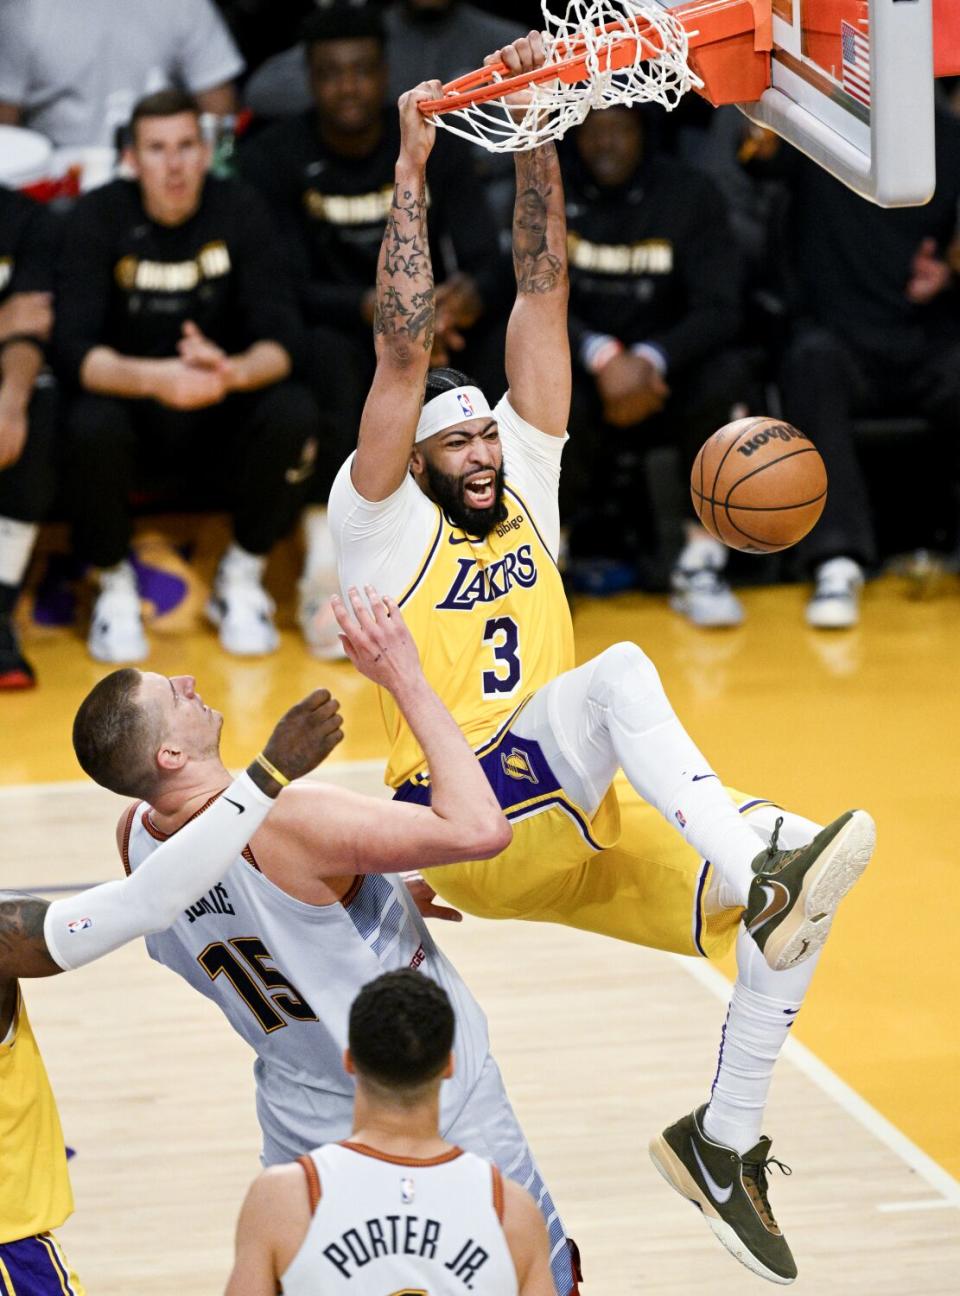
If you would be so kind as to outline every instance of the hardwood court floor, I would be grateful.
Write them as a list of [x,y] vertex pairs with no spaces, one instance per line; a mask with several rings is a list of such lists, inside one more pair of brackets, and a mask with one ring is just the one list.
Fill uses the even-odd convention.
[[[960,584],[949,583],[935,602],[912,603],[892,577],[868,588],[860,629],[831,636],[803,628],[801,589],[749,590],[747,626],[733,632],[696,633],[650,597],[581,603],[576,615],[580,659],[619,639],[634,638],[655,658],[679,713],[725,780],[822,819],[860,803],[877,817],[880,845],[871,870],[845,904],[795,1032],[799,1040],[912,1144],[904,1143],[798,1049],[779,1066],[766,1128],[795,1175],[773,1178],[771,1196],[801,1266],[798,1290],[908,1296],[956,1291],[960,1154],[960,967],[955,959],[960,807],[956,789]],[[705,1291],[722,1296],[760,1287],[719,1248],[696,1213],[664,1187],[645,1157],[648,1137],[705,1097],[724,1008],[690,963],[558,928],[472,921],[437,933],[489,1014],[494,1046],[516,1106],[571,1232],[580,1240],[594,1296]],[[166,1293],[199,1296],[222,1288],[236,1207],[257,1160],[249,1053],[214,1010],[135,946],[75,975],[26,985],[28,1003],[61,1105],[77,1197],[77,1216],[61,1232],[92,1296]],[[68,734],[75,704],[101,673],[75,637],[61,633],[30,643],[43,685],[34,694],[0,699],[0,885],[69,886],[115,877],[115,798],[88,785],[48,786],[78,777]],[[226,660],[206,632],[155,641],[152,669],[196,674],[205,699],[226,712],[225,757],[237,766],[259,747],[280,710],[319,682],[330,683],[342,701],[349,733],[327,771],[374,791],[383,744],[373,690],[346,666],[313,663],[290,632],[278,657],[253,664]]]

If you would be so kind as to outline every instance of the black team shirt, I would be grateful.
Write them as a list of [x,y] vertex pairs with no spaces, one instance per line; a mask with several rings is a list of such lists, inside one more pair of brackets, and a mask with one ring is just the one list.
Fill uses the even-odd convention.
[[741,263],[721,194],[708,178],[672,159],[653,154],[644,159],[629,182],[618,189],[600,189],[571,149],[564,161],[570,283],[570,328],[575,364],[586,332],[610,334],[627,346],[651,342],[665,354],[668,375],[685,369],[737,339],[741,314]]
[[52,291],[56,244],[59,223],[49,211],[21,193],[0,186],[0,306],[12,295],[23,292]]
[[206,178],[199,209],[181,225],[167,228],[146,215],[137,182],[118,180],[83,197],[68,217],[60,261],[56,333],[57,354],[65,377],[77,383],[84,358],[92,348],[102,344],[130,357],[163,358],[176,356],[183,323],[189,319],[228,354],[237,354],[259,341],[276,341],[294,358],[299,348],[300,324],[293,291],[270,216],[259,195],[238,182]]
[[[308,322],[369,330],[361,315],[362,298],[375,284],[379,250],[393,195],[395,164],[401,142],[396,110],[384,111],[382,135],[373,152],[364,158],[344,157],[334,153],[320,140],[314,109],[273,126],[252,139],[240,153],[240,171],[266,198],[283,233],[284,249],[294,267],[301,304]],[[428,225],[433,261],[438,281],[455,269],[473,276],[488,310],[513,296],[513,277],[500,252],[493,218],[466,147],[440,133],[427,164]]]

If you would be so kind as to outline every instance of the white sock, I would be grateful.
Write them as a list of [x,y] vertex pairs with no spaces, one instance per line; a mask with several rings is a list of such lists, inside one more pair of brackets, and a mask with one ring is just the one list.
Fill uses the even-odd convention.
[[661,687],[658,698],[650,698],[647,705],[627,705],[608,709],[608,724],[618,761],[634,789],[665,816],[700,854],[711,863],[719,876],[721,907],[745,906],[753,877],[752,862],[762,847],[752,829],[747,825],[725,791],[719,779],[675,716]]
[[328,521],[326,506],[311,506],[304,510],[302,524],[306,552],[304,561],[303,578],[308,581],[332,581],[335,587],[337,580],[337,564],[332,535]]
[[230,545],[221,559],[218,574],[225,579],[235,576],[242,578],[261,580],[268,558],[264,555],[254,555],[245,550],[234,541]]
[[725,546],[704,532],[700,532],[688,538],[676,561],[676,566],[684,571],[691,572],[709,569],[719,572],[724,570],[727,564],[728,552]]
[[704,1121],[704,1129],[710,1138],[742,1155],[754,1147],[759,1139],[774,1066],[810,984],[819,956],[815,955],[795,967],[782,972],[773,972],[752,937],[741,927],[737,942],[738,973],[722,1034],[718,1064]]
[[0,584],[19,588],[25,574],[38,530],[38,525],[0,516]]

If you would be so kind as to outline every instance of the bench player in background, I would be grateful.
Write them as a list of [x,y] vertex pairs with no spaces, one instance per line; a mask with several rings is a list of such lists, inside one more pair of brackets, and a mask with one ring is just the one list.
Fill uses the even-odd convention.
[[[532,1194],[550,1230],[556,1296],[576,1296],[575,1255],[512,1109],[490,1050],[486,1021],[478,1004],[435,944],[399,872],[498,854],[512,835],[487,780],[457,726],[423,676],[417,650],[392,599],[384,601],[368,586],[371,611],[352,590],[353,618],[338,598],[334,604],[347,652],[361,671],[392,696],[422,745],[434,782],[432,806],[398,804],[315,782],[294,789],[225,874],[217,902],[181,915],[168,931],[147,938],[148,953],[217,1004],[255,1053],[256,1100],[266,1165],[284,1162],[350,1134],[354,1084],[343,1068],[349,1006],[361,987],[382,972],[411,967],[443,985],[456,1008],[458,1069],[442,1091],[441,1120],[444,1137],[490,1160]],[[81,705],[73,729],[79,760],[93,779],[121,795],[141,797],[120,817],[118,843],[125,867],[136,874],[163,842],[202,812],[228,780],[218,752],[222,716],[203,705],[192,680],[121,670],[102,680]],[[122,728],[113,723],[117,692],[125,693],[128,719]]]
[[[342,585],[373,583],[398,599],[423,655],[424,670],[476,750],[515,832],[510,848],[483,865],[463,864],[433,875],[432,883],[447,901],[481,916],[553,921],[680,953],[718,955],[737,939],[738,974],[710,1101],[666,1130],[650,1151],[672,1186],[698,1204],[724,1244],[751,1269],[777,1282],[791,1282],[797,1269],[765,1197],[769,1142],[760,1129],[774,1062],[800,1007],[838,903],[870,859],[875,827],[864,811],[850,811],[823,829],[759,800],[730,795],[673,712],[651,660],[633,643],[619,643],[575,670],[572,625],[555,560],[559,541],[558,483],[570,397],[565,226],[561,176],[553,144],[516,154],[517,189],[513,237],[517,290],[506,341],[507,393],[494,410],[466,376],[451,370],[428,371],[434,312],[424,172],[436,129],[418,110],[418,102],[441,94],[433,81],[400,98],[402,137],[391,215],[381,250],[375,328],[378,365],[360,427],[358,448],[338,474],[328,504]],[[392,748],[386,777],[400,800],[429,805],[432,790],[415,737],[388,697],[383,701]],[[543,64],[542,37],[535,32],[489,57],[518,72]]]
[[74,1210],[64,1143],[56,1105],[19,986],[20,978],[49,976],[83,966],[137,937],[165,928],[220,881],[234,859],[274,807],[281,787],[267,771],[275,767],[287,782],[311,771],[333,748],[342,736],[337,705],[326,690],[318,690],[282,716],[262,754],[234,782],[224,775],[225,795],[179,837],[163,846],[133,878],[107,883],[52,902],[26,893],[0,892],[0,1146],[3,1150],[3,1174],[0,1178],[0,1289],[9,1296],[83,1296],[83,1290],[51,1230],[60,1226]]
[[265,1170],[250,1188],[237,1224],[235,1265],[225,1296],[273,1296],[281,1286],[285,1296],[356,1292],[356,1277],[365,1283],[364,1292],[427,1291],[433,1296],[460,1296],[466,1287],[477,1296],[553,1296],[545,1226],[529,1195],[488,1162],[451,1144],[438,1133],[441,1083],[453,1073],[454,1010],[440,985],[407,969],[384,974],[363,988],[351,1006],[345,1069],[357,1079],[353,1131],[348,1141],[316,1149],[296,1162]]

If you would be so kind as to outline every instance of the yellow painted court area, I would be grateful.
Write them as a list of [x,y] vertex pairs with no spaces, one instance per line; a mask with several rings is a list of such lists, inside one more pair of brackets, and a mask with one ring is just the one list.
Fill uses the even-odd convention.
[[[803,626],[804,589],[787,587],[745,591],[747,622],[740,630],[697,631],[670,612],[660,598],[637,595],[577,603],[575,618],[580,661],[618,640],[634,639],[654,658],[679,715],[726,782],[821,820],[861,804],[878,820],[878,854],[842,909],[794,1035],[875,1110],[952,1176],[960,1176],[960,974],[955,935],[960,893],[960,821],[956,745],[960,724],[960,582],[950,578],[934,600],[911,601],[902,582],[891,576],[867,586],[858,630],[819,634]],[[483,1003],[515,1102],[556,1194],[601,1263],[618,1252],[611,1226],[663,1211],[636,1235],[647,1282],[611,1280],[588,1289],[612,1296],[644,1290],[688,1292],[683,1265],[699,1256],[701,1222],[651,1181],[648,1209],[645,1138],[705,1096],[722,1016],[720,1001],[689,1005],[698,988],[671,961],[563,930],[475,922],[437,932]],[[772,1189],[810,1291],[950,1292],[960,1256],[957,1204],[883,1215],[889,1201],[936,1198],[936,1191],[900,1164],[901,1179],[876,1189],[856,1263],[841,1286],[823,1285],[841,1235],[816,1259],[818,1205],[846,1213],[869,1177],[897,1159],[862,1148],[806,1090],[785,1059],[774,1085],[775,1153],[804,1163],[804,1175]],[[291,629],[276,657],[248,663],[224,657],[212,630],[155,638],[149,669],[195,675],[204,700],[225,712],[224,752],[228,765],[241,765],[259,748],[280,711],[314,686],[327,685],[341,700],[347,737],[328,766],[369,787],[386,749],[374,690],[347,665],[312,661]],[[50,796],[38,786],[0,795],[0,871],[7,886],[101,881],[119,873],[110,827],[115,799],[92,788]],[[4,787],[83,780],[69,747],[72,712],[105,669],[88,660],[81,637],[61,630],[27,640],[42,685],[33,693],[1,698],[0,782]],[[98,1026],[90,1019],[79,1036],[77,1012],[124,968],[173,996],[175,979],[146,965],[140,948],[75,977],[25,987],[63,1111],[68,1143],[98,1112],[72,1062]],[[149,1043],[176,1039],[186,1008],[147,1001],[135,1011],[146,1033],[137,1043],[118,1025],[104,1042],[113,1075],[133,1046],[136,1104],[147,1102],[143,1141],[168,1101],[174,1128],[185,1097],[191,1127],[203,1127],[205,1095],[157,1081],[155,1096],[138,1066]],[[219,1274],[229,1247],[238,1190],[255,1168],[249,1063],[223,1023],[200,1004],[216,1057],[234,1057],[230,1101],[242,1102],[244,1158],[234,1157],[230,1191],[209,1227]],[[74,1165],[79,1215],[63,1236],[90,1285],[106,1238],[95,1207],[110,1202],[110,1189],[81,1154]],[[700,1290],[740,1292],[750,1281],[704,1231]],[[629,1129],[628,1165],[569,1161],[571,1139],[592,1150]],[[895,1279],[877,1249],[885,1238],[930,1263],[922,1284],[913,1259]],[[212,1110],[210,1130],[184,1141],[186,1160],[234,1141]],[[555,1062],[572,1087],[568,1108],[544,1078]],[[34,795],[45,808],[44,851],[31,844]],[[857,1284],[868,1251],[878,1262],[869,1289]],[[564,1032],[578,1019],[590,1057]],[[585,1084],[597,1093],[590,1112],[576,1105]],[[823,1140],[842,1139],[840,1160],[832,1164]],[[155,1187],[167,1201],[168,1166]],[[664,1008],[675,994],[681,1006],[672,1018]],[[121,1111],[128,1087],[116,1082]]]

